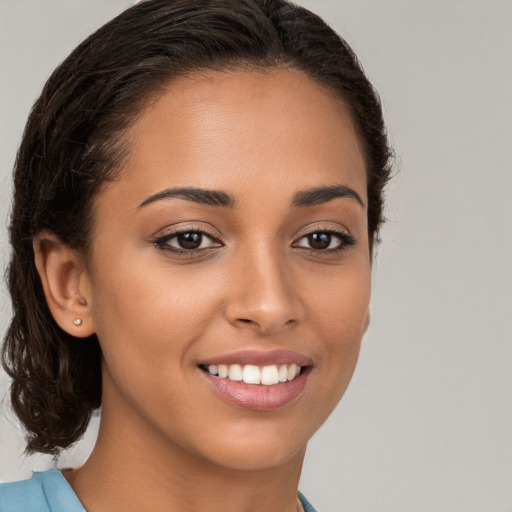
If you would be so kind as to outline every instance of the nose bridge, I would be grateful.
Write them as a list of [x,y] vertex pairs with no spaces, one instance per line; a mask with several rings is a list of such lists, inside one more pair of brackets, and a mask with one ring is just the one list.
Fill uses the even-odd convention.
[[292,273],[286,257],[272,241],[264,240],[260,238],[240,249],[233,262],[232,271],[232,279],[230,287],[227,310],[227,315],[230,322],[239,326],[250,326],[259,330],[264,333],[270,333],[297,322],[300,316],[300,302],[294,285]]

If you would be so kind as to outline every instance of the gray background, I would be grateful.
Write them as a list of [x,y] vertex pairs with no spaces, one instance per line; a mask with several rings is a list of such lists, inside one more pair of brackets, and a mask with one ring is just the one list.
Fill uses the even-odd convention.
[[[353,381],[340,406],[310,444],[301,486],[303,491],[322,511],[381,512],[493,512],[512,511],[512,176],[512,2],[503,0],[302,0],[303,4],[321,14],[351,43],[381,95],[400,171],[390,187],[386,229],[375,267],[372,320]],[[30,107],[52,69],[82,38],[130,4],[131,0],[0,0],[0,267],[5,268],[9,253],[5,233],[10,200],[10,174],[16,149]],[[0,413],[0,482],[27,477],[32,469],[45,469],[53,464],[48,456],[22,457],[23,439],[6,403]],[[83,442],[62,457],[60,465],[78,465],[88,453],[94,439],[97,417]],[[5,330],[11,312],[4,285],[0,290],[0,334]],[[7,377],[0,375],[0,398],[7,392]]]

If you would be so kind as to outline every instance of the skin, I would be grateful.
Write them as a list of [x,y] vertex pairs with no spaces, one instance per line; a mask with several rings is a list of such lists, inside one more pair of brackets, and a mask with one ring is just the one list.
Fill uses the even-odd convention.
[[[91,456],[82,467],[65,474],[88,512],[151,510],[231,512],[296,511],[298,482],[307,441],[330,414],[346,390],[357,361],[361,339],[368,324],[371,267],[367,228],[365,164],[362,149],[347,108],[335,95],[295,70],[275,70],[263,73],[254,71],[206,72],[176,81],[147,109],[125,136],[130,152],[117,181],[108,185],[96,198],[92,251],[86,261],[46,232],[35,241],[37,263],[52,313],[61,327],[76,336],[98,335],[103,353],[103,404],[99,438]],[[244,349],[269,350],[284,348],[308,356],[313,363],[305,388],[297,400],[272,411],[253,411],[224,401],[212,390],[198,366],[201,360]],[[197,187],[225,192],[236,200],[236,208],[205,205],[179,197],[156,200],[140,207],[149,198],[171,187]],[[340,197],[302,208],[291,203],[298,191],[341,184],[358,193],[363,205],[352,197]],[[203,237],[204,249],[178,254],[169,249],[175,238],[160,246],[154,240],[177,229],[206,231],[215,241]],[[311,250],[308,234],[334,230],[350,234],[356,242],[342,251]],[[72,323],[77,316],[84,321],[79,328]],[[332,244],[339,245],[338,236],[331,236]]]

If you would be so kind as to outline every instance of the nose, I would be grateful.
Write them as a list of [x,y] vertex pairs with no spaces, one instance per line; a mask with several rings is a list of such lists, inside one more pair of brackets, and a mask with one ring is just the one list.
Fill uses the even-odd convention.
[[261,334],[268,335],[293,326],[300,322],[303,313],[297,285],[294,281],[290,265],[286,263],[286,258],[281,257],[270,249],[261,246],[251,254],[240,254],[236,260],[232,262],[226,312],[228,322],[239,328],[253,329]]

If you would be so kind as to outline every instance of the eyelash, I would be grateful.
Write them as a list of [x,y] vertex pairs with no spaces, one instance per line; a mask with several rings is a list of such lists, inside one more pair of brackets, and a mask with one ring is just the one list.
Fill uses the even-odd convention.
[[[199,252],[205,251],[213,248],[220,247],[223,245],[219,240],[209,233],[203,230],[195,228],[182,228],[171,232],[155,239],[153,242],[159,249],[170,252],[174,254],[193,257]],[[201,236],[210,239],[213,243],[218,244],[213,246],[204,248],[188,249],[173,247],[169,246],[169,242],[180,235],[184,235],[186,234],[197,234]],[[203,240],[201,240],[202,245]]]
[[[184,228],[172,232],[157,238],[152,243],[160,249],[178,255],[193,256],[200,252],[223,246],[219,240],[209,233],[201,229],[189,228]],[[341,230],[325,229],[316,229],[301,236],[292,246],[314,254],[337,254],[345,251],[357,243],[356,239],[351,235]],[[216,245],[202,248],[188,249],[173,247],[169,246],[169,242],[180,235],[185,234],[196,234],[209,239]],[[316,249],[312,247],[303,247],[298,245],[299,241],[318,234],[333,236],[339,240],[339,246],[334,248],[320,249]]]
[[[333,255],[341,253],[345,251],[356,244],[356,239],[351,235],[341,230],[317,228],[303,235],[295,242],[291,245],[294,247],[300,248],[313,254],[328,254]],[[299,241],[314,235],[319,235],[319,234],[331,236],[329,246],[332,241],[332,237],[338,238],[339,244],[337,247],[328,249],[317,249],[310,247],[302,247],[297,245]]]

